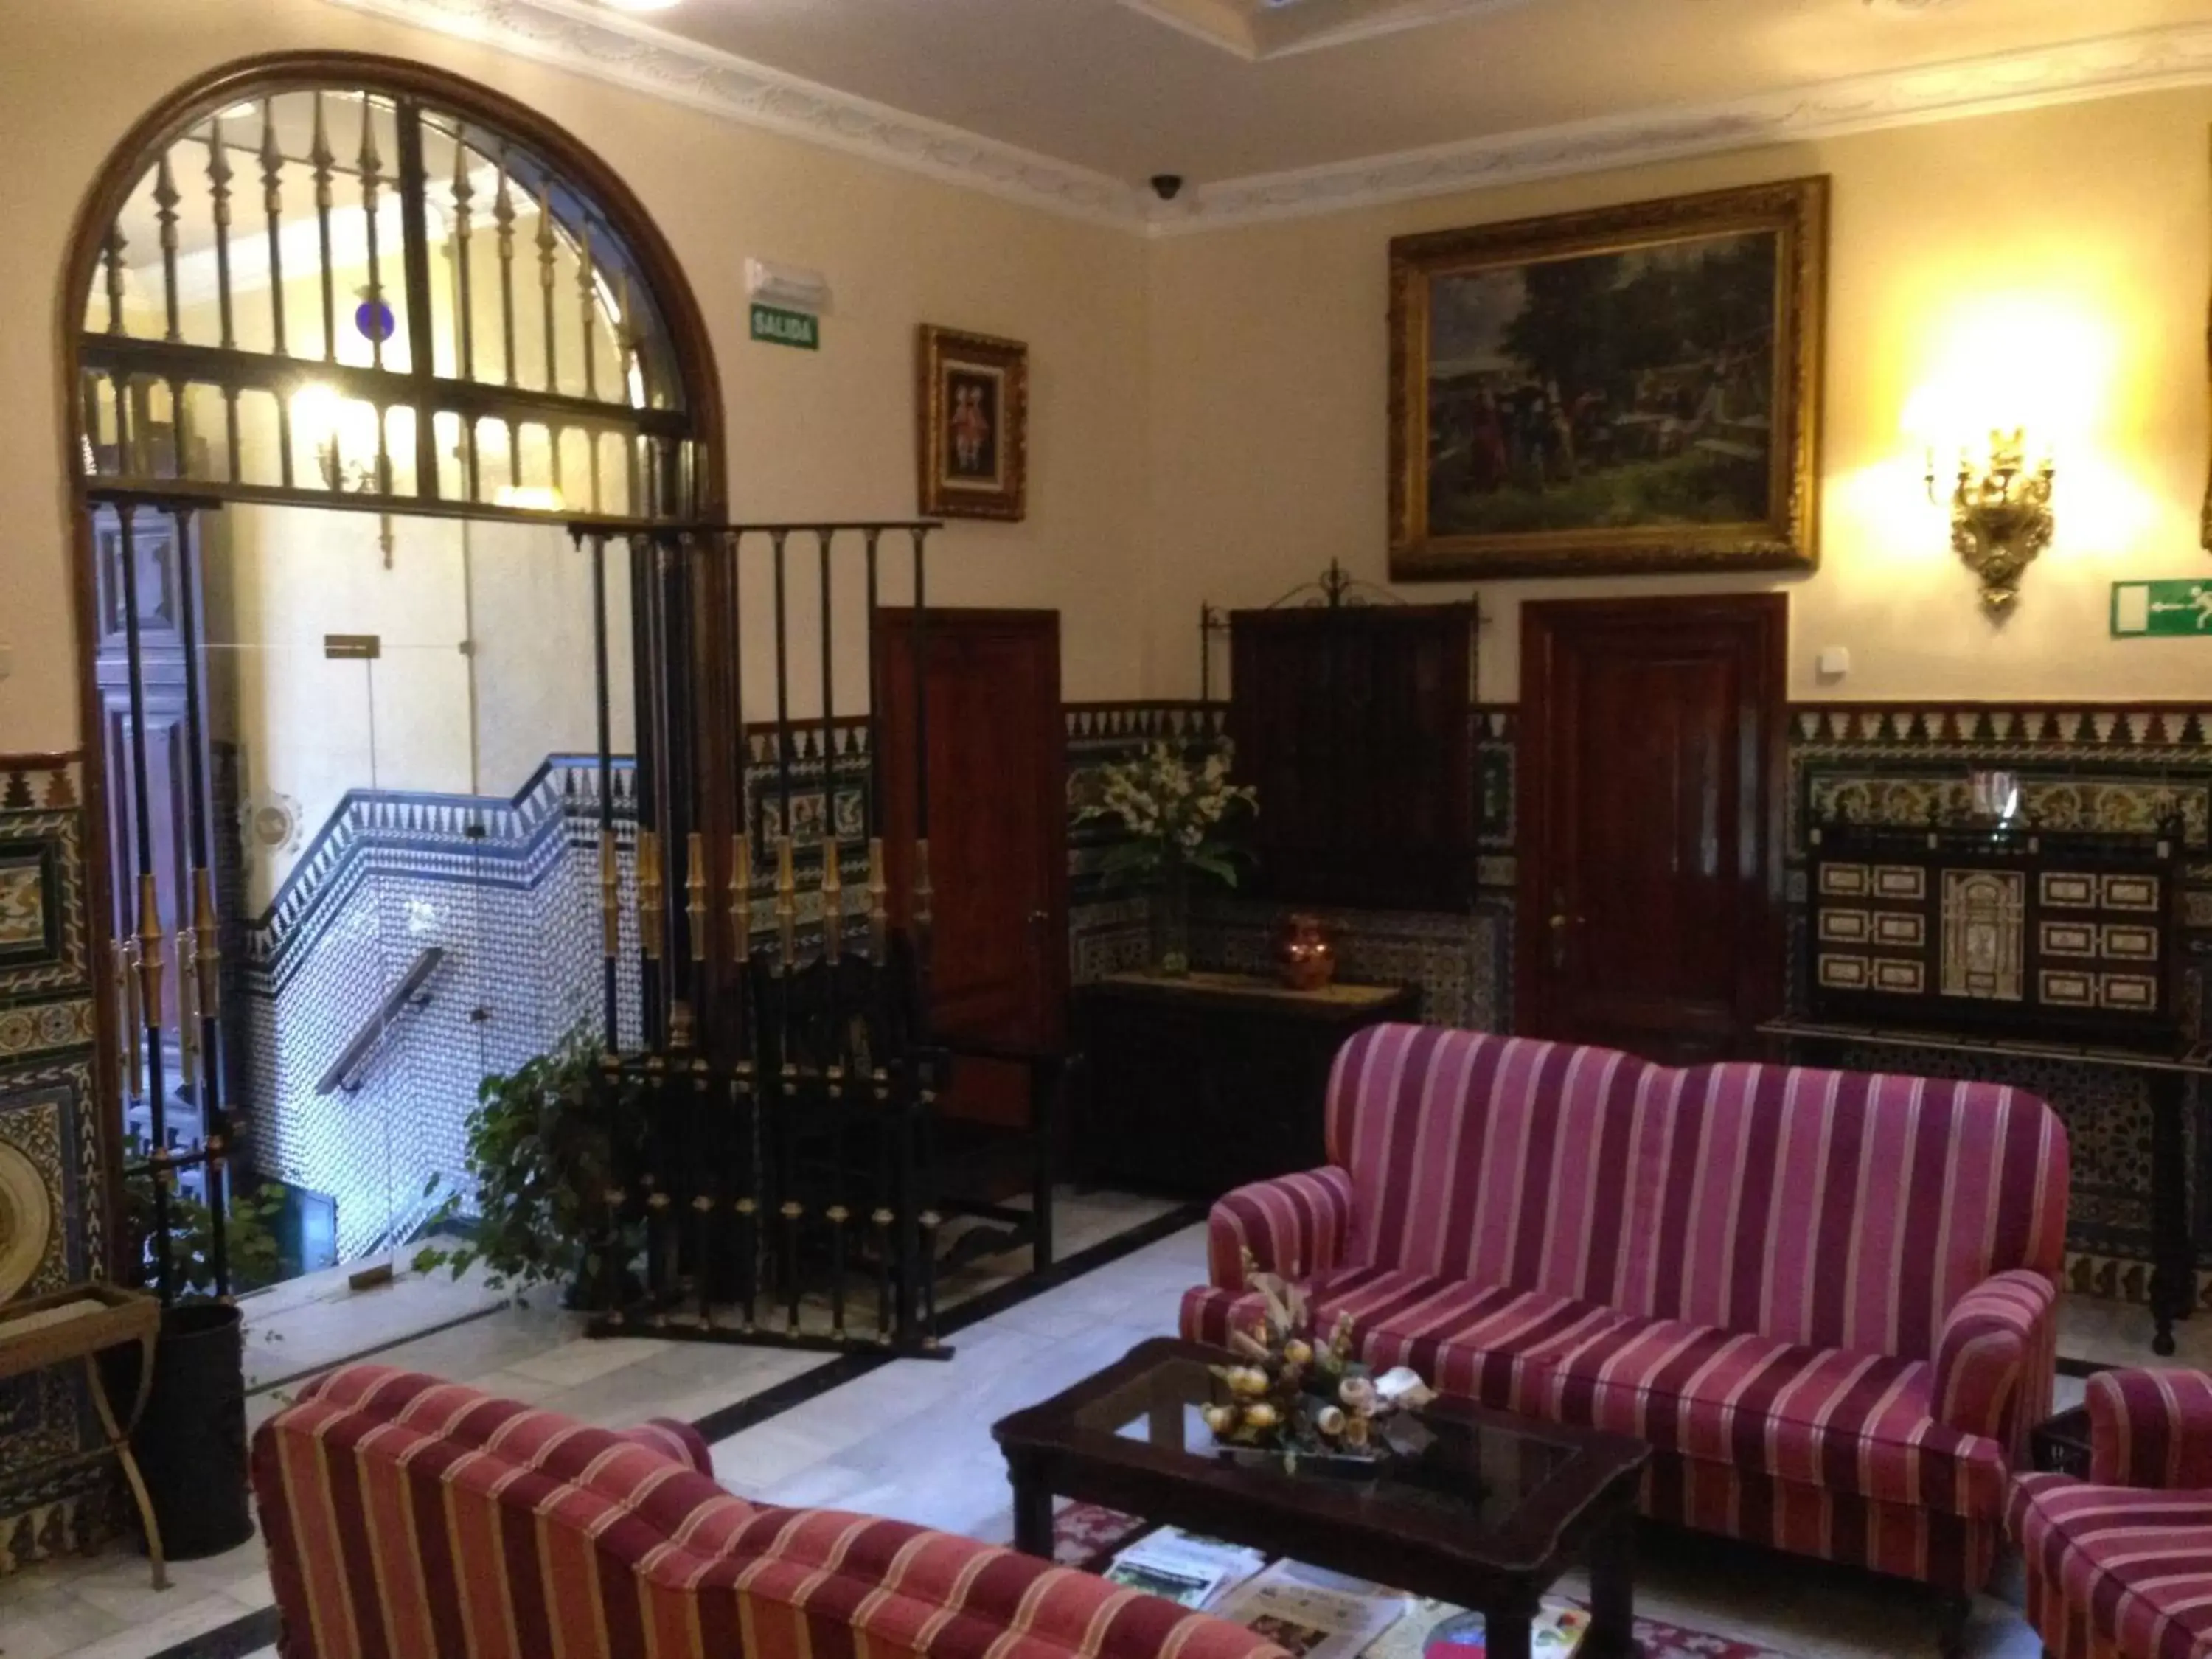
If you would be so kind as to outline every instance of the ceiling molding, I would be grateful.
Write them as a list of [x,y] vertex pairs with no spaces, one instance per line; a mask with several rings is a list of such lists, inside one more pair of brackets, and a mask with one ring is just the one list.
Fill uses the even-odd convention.
[[2192,25],[1838,81],[1723,102],[1644,112],[1524,131],[1363,160],[1201,185],[1150,214],[1152,234],[1168,235],[1295,217],[1765,145],[1796,143],[2120,94],[2212,82],[2212,25]]
[[333,3],[471,40],[704,112],[1063,215],[1122,228],[1141,228],[1146,220],[1138,189],[1111,176],[909,113],[682,39],[621,13],[577,0],[330,0]]
[[1344,0],[1121,0],[1122,5],[1250,63],[1354,44],[1408,30],[1531,3],[1531,0],[1391,0],[1379,7],[1370,1],[1357,12]]
[[473,40],[708,112],[1068,216],[1154,235],[1182,234],[1765,145],[1788,143],[2143,91],[2212,83],[2212,23],[2195,24],[1838,81],[1730,100],[1611,116],[1340,163],[1197,185],[1170,205],[1112,176],[919,117],[702,46],[583,0],[330,0],[333,3]]

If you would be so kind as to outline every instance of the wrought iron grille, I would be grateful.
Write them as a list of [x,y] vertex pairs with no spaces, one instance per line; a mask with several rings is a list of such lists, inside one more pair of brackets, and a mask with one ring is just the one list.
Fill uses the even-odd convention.
[[532,148],[476,120],[442,111],[407,93],[325,85],[281,90],[192,116],[155,145],[106,234],[86,300],[77,387],[83,469],[97,487],[397,513],[653,520],[685,518],[699,507],[706,461],[678,352],[643,264],[603,205]]

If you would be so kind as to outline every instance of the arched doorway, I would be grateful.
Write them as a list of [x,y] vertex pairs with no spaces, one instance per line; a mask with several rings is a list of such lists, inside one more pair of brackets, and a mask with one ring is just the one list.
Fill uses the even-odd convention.
[[[699,311],[666,246],[632,194],[586,148],[525,106],[422,64],[352,54],[284,54],[236,64],[179,88],[119,144],[82,212],[63,289],[67,467],[74,489],[95,938],[107,967],[103,1067],[111,1194],[138,1193],[110,1230],[122,1272],[227,1293],[242,1284],[226,1228],[225,1175],[259,1191],[289,1266],[355,1260],[402,1243],[423,1206],[422,1173],[449,1171],[476,1078],[544,1045],[564,1012],[557,918],[530,915],[571,880],[563,820],[579,796],[623,786],[572,761],[585,744],[558,693],[584,614],[566,603],[584,575],[558,527],[568,513],[647,524],[718,512],[724,495],[720,391]],[[529,625],[500,637],[495,617],[528,613]]]

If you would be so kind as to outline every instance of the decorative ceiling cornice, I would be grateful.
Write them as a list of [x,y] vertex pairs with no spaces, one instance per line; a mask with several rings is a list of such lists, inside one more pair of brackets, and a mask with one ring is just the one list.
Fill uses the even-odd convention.
[[1066,216],[1153,235],[1181,234],[1715,153],[2212,82],[2212,24],[2196,24],[1853,78],[1716,103],[1658,109],[1499,135],[1358,161],[1198,185],[1170,205],[1114,177],[895,109],[684,40],[583,0],[334,0],[331,3],[471,40],[706,112]]
[[1117,179],[824,86],[674,35],[619,13],[577,0],[331,0],[333,3],[488,44],[524,57],[720,116],[1079,219],[1140,230],[1146,219],[1138,190]]
[[1849,134],[2212,82],[2212,25],[2187,25],[2041,50],[2009,53],[1917,70],[1876,74],[1721,102],[1643,112],[1504,134],[1389,155],[1199,185],[1172,206],[1150,213],[1153,234],[1171,234],[1299,216],[1771,144],[1811,142]]

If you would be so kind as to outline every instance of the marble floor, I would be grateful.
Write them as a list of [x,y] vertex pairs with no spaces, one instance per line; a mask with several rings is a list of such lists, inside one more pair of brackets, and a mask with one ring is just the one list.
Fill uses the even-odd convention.
[[[1000,1416],[1076,1381],[1145,1337],[1172,1330],[1181,1291],[1204,1276],[1204,1230],[1194,1224],[967,1327],[950,1362],[892,1361],[716,1441],[716,1475],[735,1492],[785,1504],[823,1504],[889,1515],[1002,1542],[1012,1535],[1006,1488],[988,1427]],[[827,1361],[823,1356],[629,1339],[594,1342],[580,1338],[576,1317],[544,1308],[506,1310],[386,1348],[377,1356],[600,1423],[623,1424],[653,1415],[720,1419]],[[269,1606],[268,1580],[257,1540],[216,1559],[175,1565],[169,1591],[151,1591],[143,1560],[121,1552],[48,1563],[0,1582],[0,1656],[32,1659],[259,1659],[267,1626],[240,1622]],[[1652,1616],[1808,1659],[1878,1659],[1935,1652],[1935,1610],[1928,1595],[1905,1584],[1678,1535],[1655,1538],[1638,1581],[1638,1607]],[[2143,1363],[2148,1324],[2142,1311],[2069,1297],[2062,1308],[2062,1351],[2086,1360]],[[1109,1194],[1067,1194],[1060,1208],[1066,1255],[1161,1218],[1166,1206]],[[2039,1648],[2015,1612],[2016,1593],[1978,1601],[1970,1650],[1977,1659],[2033,1659]],[[948,1302],[998,1287],[1024,1263],[1006,1257],[947,1291]],[[2212,1370],[2212,1320],[2186,1324],[2179,1362]],[[281,1384],[255,1397],[256,1419],[275,1409]],[[2061,1379],[2062,1398],[2078,1399],[2079,1384]]]

